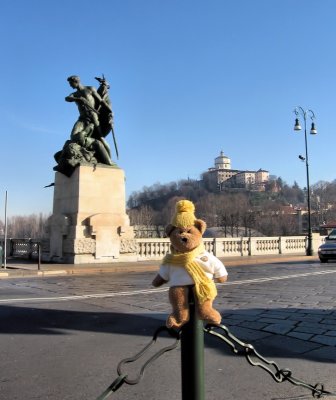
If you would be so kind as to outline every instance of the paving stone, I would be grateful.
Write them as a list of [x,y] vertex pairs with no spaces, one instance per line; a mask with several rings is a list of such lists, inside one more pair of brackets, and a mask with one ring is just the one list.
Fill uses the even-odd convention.
[[234,313],[237,315],[245,315],[252,316],[261,314],[265,312],[265,310],[263,309],[249,309],[245,310],[238,310]]
[[[299,312],[295,312],[295,313],[290,315],[290,317],[289,315],[290,319],[293,319],[294,317],[299,318],[303,318],[307,316],[307,313]],[[324,318],[324,317],[325,316],[321,317]]]
[[318,328],[326,330],[330,330],[331,326],[329,325],[318,323],[304,321],[300,321],[299,323],[298,321],[297,327],[307,327]]
[[231,326],[238,325],[242,322],[243,321],[241,321],[237,319],[226,318],[225,316],[223,317],[222,315],[222,324]]
[[[330,303],[335,304],[336,299],[332,302],[324,303],[319,302],[318,305],[318,307],[324,309],[328,311],[330,311],[334,309],[334,305],[330,305],[332,304]],[[335,316],[330,315],[333,317]]]
[[310,339],[311,341],[326,345],[331,346],[336,346],[336,337],[327,336],[323,335],[315,335]]
[[324,328],[326,326],[327,328],[325,329],[328,329],[328,326],[326,325],[321,324],[317,322],[317,323],[313,321],[298,321],[297,326],[310,327],[317,327]]
[[287,306],[289,305],[287,304],[291,304],[292,307],[299,308],[301,307],[302,302],[295,302],[294,304],[292,300],[288,300],[280,301],[276,299],[277,300],[271,300],[268,307],[271,307],[272,305],[277,308],[283,308]]
[[[332,316],[333,314],[332,310],[330,309],[327,310],[323,309],[316,310],[312,309],[313,310],[309,310],[309,314],[317,314],[325,316]],[[327,302],[328,305],[330,305],[330,302]]]
[[251,341],[257,340],[265,338],[269,336],[271,336],[270,333],[254,330],[247,328],[237,326],[233,326],[230,330],[232,333],[240,339],[247,342],[248,343]]
[[[256,322],[262,322],[272,324],[279,324],[279,319],[271,318],[261,318],[256,320],[258,321]],[[295,325],[295,322],[292,320],[286,319],[288,320],[281,320],[281,324],[286,324],[291,326]]]
[[253,316],[237,314],[230,314],[229,313],[228,318],[243,321],[256,321],[256,318],[258,317]]
[[325,335],[330,336],[336,336],[336,331],[332,330],[329,330],[325,332]]
[[287,335],[288,336],[303,340],[309,340],[313,335],[313,334],[297,332],[295,331],[290,331],[292,332],[288,332]]
[[280,334],[286,334],[292,330],[293,329],[293,325],[292,325],[280,323],[278,324],[270,324],[263,328],[264,331]]
[[282,313],[275,313],[271,311],[270,312],[266,312],[259,315],[262,318],[273,318],[283,320],[288,318],[289,316],[289,314],[284,312]]
[[328,302],[329,302],[333,300],[333,297],[331,296],[322,296],[317,294],[313,294],[313,299],[308,298],[310,299],[305,300],[305,303],[308,304],[312,302],[312,300],[315,304],[316,300],[318,302],[323,302],[321,301]]
[[269,346],[273,348],[281,349],[281,355],[284,356],[285,352],[293,353],[298,354],[302,354],[315,349],[321,347],[321,344],[316,343],[309,341],[298,339],[293,337],[278,335],[271,335],[271,337],[264,338],[256,343],[256,347],[260,350],[261,355],[263,347]]
[[289,319],[293,320],[306,321],[315,322],[317,323],[322,321],[323,317],[322,316],[318,316],[300,315],[295,315],[295,314],[289,317]]
[[264,328],[267,324],[253,321],[245,321],[241,323],[240,322],[239,326],[248,328],[253,329],[260,330]]
[[317,327],[319,326],[317,325],[315,326],[310,327],[302,326],[298,326],[294,328],[295,333],[296,332],[306,333],[310,334],[309,333],[317,335],[319,334],[323,334],[327,331],[325,329]]
[[324,319],[320,322],[326,324],[331,325],[335,325],[336,327],[336,319],[325,319],[327,318]]

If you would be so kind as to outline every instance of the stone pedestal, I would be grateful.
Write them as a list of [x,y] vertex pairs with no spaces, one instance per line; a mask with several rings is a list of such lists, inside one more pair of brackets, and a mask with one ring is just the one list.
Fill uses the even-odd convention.
[[53,213],[50,219],[50,238],[49,261],[78,264],[87,263],[103,263],[136,260],[136,244],[134,240],[134,233],[126,213],[125,182],[124,171],[120,168],[101,165],[97,166],[80,165],[69,178],[57,171],[55,175]]

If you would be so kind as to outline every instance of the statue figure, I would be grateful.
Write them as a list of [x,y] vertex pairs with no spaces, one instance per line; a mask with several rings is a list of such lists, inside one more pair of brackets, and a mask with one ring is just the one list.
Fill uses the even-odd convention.
[[55,160],[57,161],[58,165],[53,168],[56,171],[60,172],[69,177],[70,177],[77,166],[84,162],[84,163],[97,164],[97,161],[95,157],[93,152],[88,150],[83,147],[78,143],[68,140],[65,144],[62,150],[55,154]]
[[73,127],[70,135],[70,139],[65,142],[62,150],[57,152],[54,157],[58,165],[53,169],[70,176],[76,167],[82,163],[96,164],[100,163],[113,166],[116,165],[111,158],[111,152],[108,144],[105,138],[111,130],[117,157],[118,159],[118,153],[113,126],[113,114],[108,92],[109,86],[104,76],[101,78],[95,78],[100,84],[98,90],[91,86],[86,86],[82,85],[78,76],[71,76],[67,79],[71,87],[76,90],[64,99],[68,102],[75,102],[78,108],[79,116]]

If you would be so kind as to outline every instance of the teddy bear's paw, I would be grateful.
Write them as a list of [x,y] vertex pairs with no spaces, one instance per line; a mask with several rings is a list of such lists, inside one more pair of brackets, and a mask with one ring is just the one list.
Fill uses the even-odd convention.
[[205,318],[203,319],[205,323],[214,324],[220,325],[218,324],[220,324],[222,319],[220,315],[219,316],[211,318]]
[[179,318],[177,319],[174,315],[170,315],[167,319],[166,324],[167,328],[171,328],[178,329],[182,327],[183,325],[189,321],[189,316],[185,316],[184,318]]
[[199,316],[200,318],[201,319],[207,323],[214,324],[220,324],[222,319],[222,318],[219,312],[213,309],[211,310],[207,310],[207,312],[201,312]]

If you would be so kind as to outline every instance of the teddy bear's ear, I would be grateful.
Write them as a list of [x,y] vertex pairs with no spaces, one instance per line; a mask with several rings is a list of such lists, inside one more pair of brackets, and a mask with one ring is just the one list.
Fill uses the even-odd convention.
[[175,227],[171,224],[170,224],[166,226],[165,231],[166,235],[169,237],[172,232],[173,231]]
[[206,222],[200,219],[196,219],[194,223],[195,227],[201,232],[202,236],[205,231],[206,229]]

